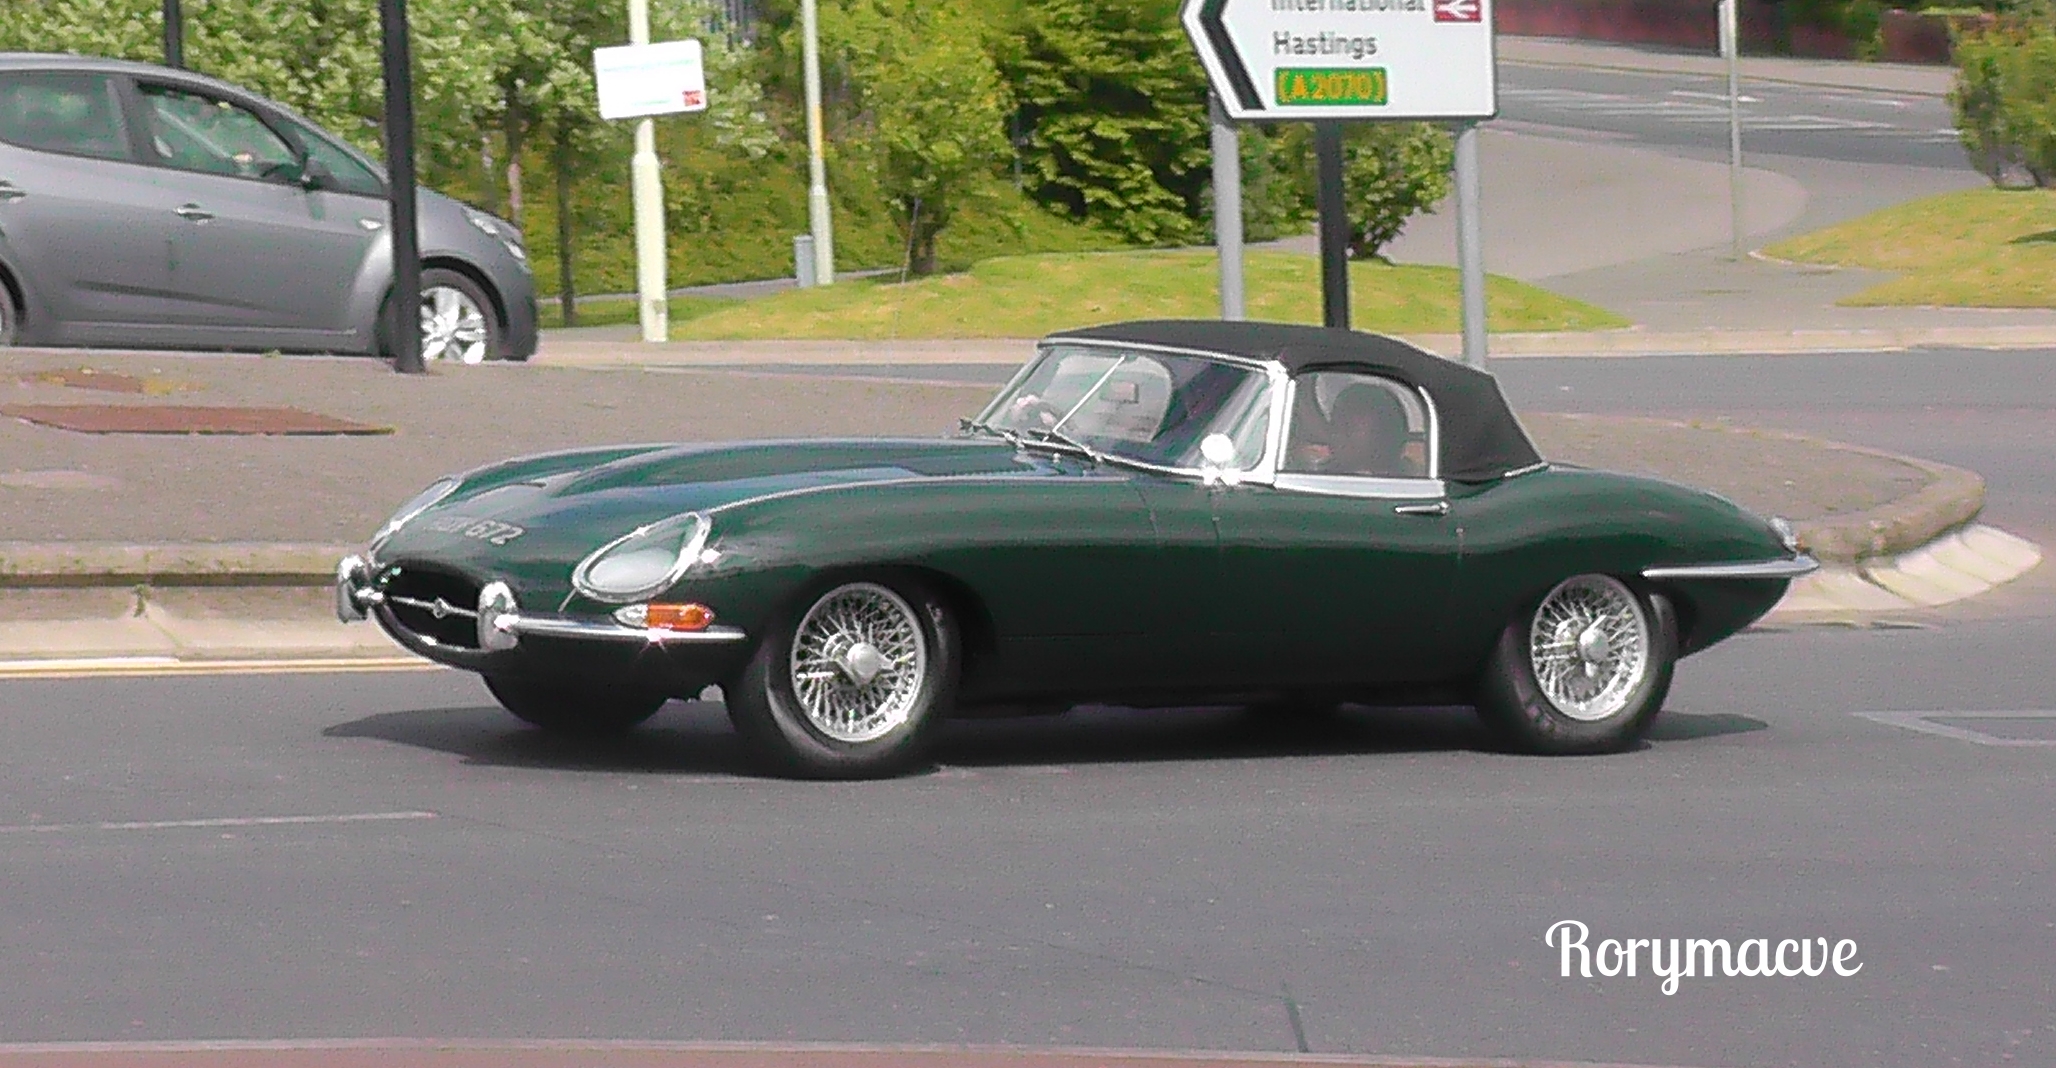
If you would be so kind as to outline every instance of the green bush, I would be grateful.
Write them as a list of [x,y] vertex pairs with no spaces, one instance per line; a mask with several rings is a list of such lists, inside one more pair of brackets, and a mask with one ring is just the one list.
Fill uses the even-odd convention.
[[1957,43],[1958,79],[1951,95],[1958,130],[1974,165],[1996,185],[2007,185],[2016,173],[2024,173],[2033,186],[2045,188],[2056,182],[2056,26],[2044,19],[2027,19],[1963,37]]

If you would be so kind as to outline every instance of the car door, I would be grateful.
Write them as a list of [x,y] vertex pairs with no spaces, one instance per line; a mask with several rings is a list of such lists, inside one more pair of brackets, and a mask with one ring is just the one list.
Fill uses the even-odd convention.
[[366,211],[356,198],[302,185],[305,155],[255,111],[238,102],[179,85],[141,81],[136,90],[150,149],[155,152],[169,209],[184,222],[173,244],[169,321],[218,332],[230,344],[318,344],[324,335],[348,335],[356,325],[347,320],[351,294],[383,229],[382,212]]
[[[1378,375],[1354,371],[1326,371],[1298,376],[1292,385],[1286,452],[1273,483],[1222,487],[1212,498],[1220,542],[1221,599],[1233,605],[1240,626],[1223,653],[1250,675],[1286,685],[1354,685],[1432,680],[1442,674],[1451,658],[1443,642],[1460,561],[1457,525],[1431,459],[1436,436],[1431,406],[1412,388]],[[1363,390],[1372,390],[1380,426],[1362,421]]]
[[103,74],[52,70],[0,71],[0,241],[64,340],[130,341],[162,318],[170,274],[171,216],[157,210],[151,170],[135,162],[117,81]]

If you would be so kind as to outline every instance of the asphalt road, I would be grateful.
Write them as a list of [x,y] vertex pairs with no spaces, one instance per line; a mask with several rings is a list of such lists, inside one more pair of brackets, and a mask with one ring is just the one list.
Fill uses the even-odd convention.
[[[1610,71],[1502,63],[1499,118],[1508,122],[1574,130],[1702,158],[1727,158],[1729,143],[1726,79],[1687,74]],[[1745,81],[1741,108],[1745,154],[1923,168],[1961,169],[1967,166],[1947,100],[1928,96]]]
[[[546,742],[496,710],[467,676],[439,673],[10,683],[0,685],[0,874],[7,895],[0,1035],[11,1041],[437,1036],[951,1042],[1295,1050],[1289,994],[1311,1051],[1566,1058],[1654,1064],[1867,1066],[2056,1061],[2056,826],[2056,709],[2036,719],[1975,719],[1978,711],[2046,709],[2056,624],[2043,618],[1901,631],[1756,633],[1688,662],[1648,748],[1602,759],[1534,759],[1490,753],[1465,712],[1360,713],[1327,737],[1270,734],[1225,712],[1089,713],[952,730],[935,773],[893,782],[821,786],[746,778],[727,724],[711,705],[676,706],[625,744],[583,748]],[[1543,933],[1559,919],[1585,922],[1592,937],[1853,938],[1855,977],[1688,979],[1669,997],[1652,977],[1564,978]],[[1858,717],[1856,712],[1951,712],[1976,742]]]

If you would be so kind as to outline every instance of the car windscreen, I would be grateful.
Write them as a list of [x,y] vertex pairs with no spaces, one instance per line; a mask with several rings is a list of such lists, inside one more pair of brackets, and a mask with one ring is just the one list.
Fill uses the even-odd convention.
[[1205,357],[1099,345],[1079,346],[1058,345],[1047,348],[1021,377],[988,408],[980,424],[1032,438],[1042,436],[1069,438],[1103,453],[1158,466],[1192,470],[1201,468],[1200,443],[1211,434],[1225,434],[1237,445],[1233,468],[1250,469],[1262,461],[1270,423],[1270,379],[1262,370],[1248,365]]

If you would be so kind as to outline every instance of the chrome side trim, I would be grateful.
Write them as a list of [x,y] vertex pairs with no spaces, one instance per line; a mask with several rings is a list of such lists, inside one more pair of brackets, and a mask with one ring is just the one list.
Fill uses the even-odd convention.
[[1503,479],[1510,479],[1550,468],[1552,464],[1548,461],[1544,460],[1504,472],[1499,477]]
[[1706,579],[1791,579],[1801,577],[1818,570],[1820,565],[1814,558],[1802,554],[1789,559],[1710,564],[1650,567],[1643,570],[1642,576],[1651,581]]
[[1435,500],[1446,496],[1446,484],[1436,479],[1293,473],[1281,473],[1276,477],[1275,486],[1280,491],[1385,500]]
[[741,628],[717,625],[700,632],[690,632],[631,628],[615,623],[556,616],[515,614],[499,617],[498,626],[517,635],[630,642],[658,645],[689,644],[728,644],[746,641],[747,635]]

